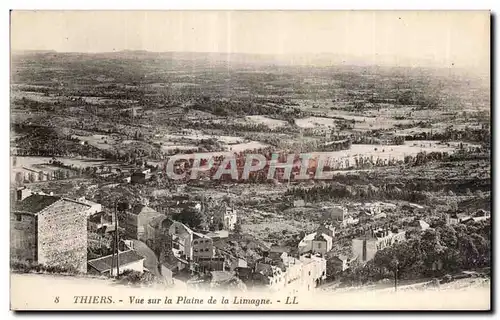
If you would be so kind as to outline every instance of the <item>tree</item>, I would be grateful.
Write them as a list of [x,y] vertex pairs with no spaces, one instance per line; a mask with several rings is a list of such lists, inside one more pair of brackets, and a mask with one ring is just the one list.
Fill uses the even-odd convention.
[[186,208],[181,211],[181,212],[172,214],[174,215],[172,216],[173,220],[175,220],[185,224],[191,228],[196,229],[200,228],[202,222],[202,218],[200,213],[196,210],[192,208]]
[[478,188],[475,192],[476,197],[481,198],[483,198],[483,192],[479,189]]
[[239,234],[241,234],[242,230],[241,225],[241,220],[238,218],[236,223],[234,227],[234,233]]

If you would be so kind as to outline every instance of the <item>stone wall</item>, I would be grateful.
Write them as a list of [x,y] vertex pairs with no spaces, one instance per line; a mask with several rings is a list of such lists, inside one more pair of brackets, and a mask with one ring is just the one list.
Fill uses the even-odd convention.
[[36,218],[34,215],[24,214],[16,214],[12,212],[10,218],[10,256],[12,260],[18,260],[23,261],[36,262],[37,258],[36,251],[37,253],[37,245]]
[[86,272],[87,268],[87,223],[85,213],[88,207],[79,203],[64,199],[55,203],[38,214],[38,262],[47,265],[53,265],[70,266],[81,272]]

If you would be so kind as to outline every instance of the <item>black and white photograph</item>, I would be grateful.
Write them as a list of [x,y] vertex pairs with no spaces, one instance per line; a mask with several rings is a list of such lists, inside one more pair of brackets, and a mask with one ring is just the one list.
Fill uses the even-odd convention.
[[188,10],[102,11],[12,10],[10,20],[10,310],[323,310],[338,311],[381,310],[490,310],[492,245],[490,35],[490,11],[300,11]]

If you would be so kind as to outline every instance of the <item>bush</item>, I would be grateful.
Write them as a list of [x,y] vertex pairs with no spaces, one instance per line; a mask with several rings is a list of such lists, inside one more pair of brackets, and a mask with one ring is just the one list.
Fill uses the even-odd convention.
[[15,272],[26,273],[34,272],[35,273],[41,273],[64,274],[74,274],[78,273],[74,268],[69,266],[55,265],[49,265],[49,266],[37,263],[32,263],[23,261],[19,261],[11,261],[11,270]]
[[148,272],[146,272],[142,273],[134,270],[125,270],[119,277],[119,282],[123,284],[129,285],[150,284],[151,284],[156,281],[156,277],[152,274]]

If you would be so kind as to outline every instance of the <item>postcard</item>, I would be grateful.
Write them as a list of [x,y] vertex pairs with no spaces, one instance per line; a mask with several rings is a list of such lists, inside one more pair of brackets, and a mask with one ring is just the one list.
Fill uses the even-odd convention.
[[12,310],[343,310],[491,310],[491,150],[490,11],[29,11],[15,10],[11,12],[10,155],[10,297]]

